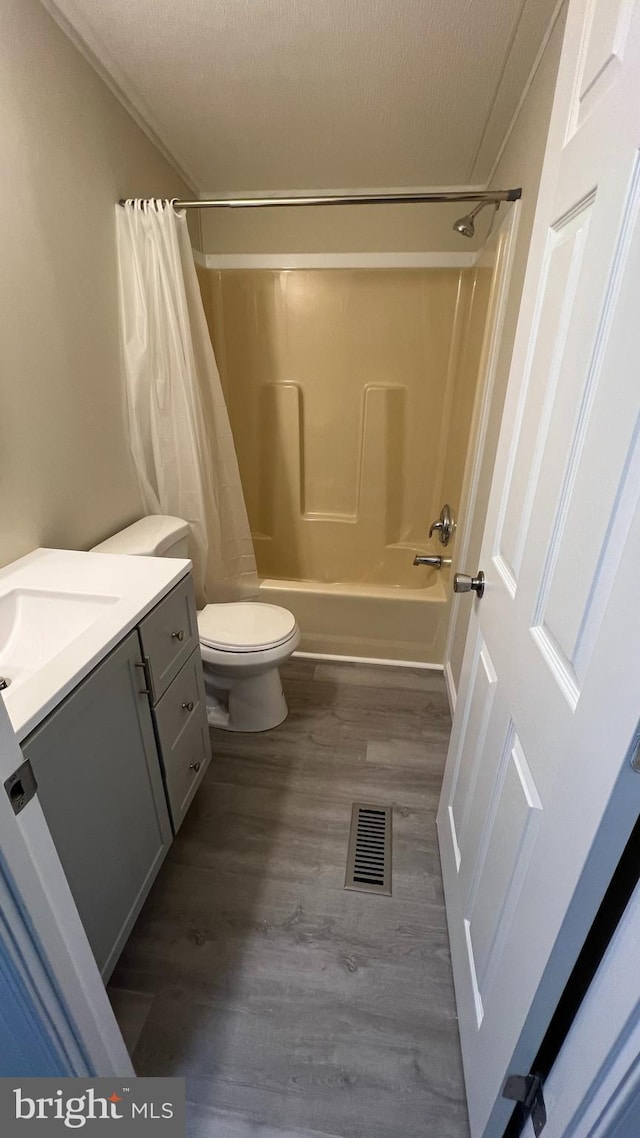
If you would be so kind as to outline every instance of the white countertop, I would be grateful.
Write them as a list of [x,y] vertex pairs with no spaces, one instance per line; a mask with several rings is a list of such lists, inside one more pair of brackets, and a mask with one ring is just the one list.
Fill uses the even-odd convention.
[[[87,608],[97,603],[96,615],[74,638],[47,660],[31,672],[27,670],[0,693],[19,741],[23,740],[108,653],[191,569],[191,561],[184,559],[159,558],[49,549],[38,549],[0,571],[0,602],[8,595],[22,592],[56,594],[71,601],[86,599]],[[0,648],[0,675],[4,675],[2,650]],[[11,667],[7,665],[6,674],[11,678]],[[38,650],[34,641],[34,660]]]

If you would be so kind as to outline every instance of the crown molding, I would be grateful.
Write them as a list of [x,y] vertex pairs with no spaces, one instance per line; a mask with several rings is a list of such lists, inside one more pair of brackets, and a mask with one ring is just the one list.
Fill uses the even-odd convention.
[[568,0],[558,0],[546,31],[544,35],[514,112],[498,150],[489,174],[487,185],[490,185],[516,126],[524,104],[541,64],[550,39],[560,16],[567,4]]
[[56,0],[39,0],[42,5],[60,29],[85,59],[133,120],[198,199],[212,198],[231,199],[240,197],[341,195],[348,194],[434,192],[481,192],[490,188],[493,177],[515,128],[524,103],[541,63],[554,28],[568,0],[558,0],[515,110],[494,160],[488,180],[484,183],[444,186],[423,185],[382,187],[351,187],[273,189],[224,191],[214,189],[203,191],[193,173],[166,143],[150,109],[94,34],[89,24],[79,16],[73,25],[60,8]]
[[82,30],[71,23],[60,9],[55,0],[39,0],[47,13],[88,63],[137,125],[189,188],[197,196],[202,196],[197,182],[192,173],[173,152],[163,140],[161,132],[154,123],[152,114],[138,95],[129,93],[127,81],[114,60],[110,58],[85,21],[78,17],[78,24],[82,26]]

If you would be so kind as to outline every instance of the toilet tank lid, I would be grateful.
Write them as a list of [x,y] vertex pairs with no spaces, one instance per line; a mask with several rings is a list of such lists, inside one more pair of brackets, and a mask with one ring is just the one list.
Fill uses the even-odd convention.
[[125,554],[149,556],[161,556],[172,546],[190,534],[189,523],[179,518],[161,515],[146,516],[94,547],[93,552],[116,554]]

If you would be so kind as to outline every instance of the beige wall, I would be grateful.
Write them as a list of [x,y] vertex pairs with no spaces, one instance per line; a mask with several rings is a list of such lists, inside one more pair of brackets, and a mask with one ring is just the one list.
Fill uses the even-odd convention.
[[[480,247],[486,235],[491,211],[487,210],[479,219],[475,238],[468,239],[452,231],[453,222],[471,208],[468,203],[392,206],[351,206],[232,210],[206,210],[201,213],[203,250],[213,254],[341,252],[469,252]],[[494,180],[493,188],[510,188],[511,184],[499,183]]]
[[[519,183],[524,186],[517,238],[500,350],[496,368],[495,386],[474,514],[470,520],[460,519],[463,525],[470,524],[469,545],[465,566],[453,566],[469,573],[478,570],[481,545],[494,461],[519,309],[554,92],[566,15],[566,7],[560,14],[533,82],[525,99],[514,129],[493,179],[495,184]],[[454,626],[451,631],[451,678],[456,689],[459,681],[471,606],[463,596],[454,611]]]
[[127,443],[124,393],[120,374],[113,205],[120,196],[173,196],[189,191],[36,0],[4,0],[0,8],[1,67],[0,72],[0,151],[2,155],[2,262],[0,396],[0,564],[5,564],[39,545],[85,548],[140,515],[140,501]]
[[488,270],[227,270],[211,274],[209,298],[214,344],[227,399],[260,572],[265,577],[360,583],[420,588],[433,582],[436,570],[412,567],[414,551],[443,550],[426,536],[445,499],[458,510],[491,274]]

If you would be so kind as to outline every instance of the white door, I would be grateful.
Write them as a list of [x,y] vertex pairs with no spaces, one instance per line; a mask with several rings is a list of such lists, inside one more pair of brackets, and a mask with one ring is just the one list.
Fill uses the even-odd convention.
[[[548,1122],[543,1138],[638,1138],[640,1127],[640,973],[638,967],[638,947],[640,932],[640,885],[638,885],[583,1002],[570,1032],[545,1085],[545,1097],[548,1113]],[[530,1122],[524,1138],[535,1138]]]
[[487,579],[484,598],[466,597],[473,606],[438,822],[472,1138],[499,1138],[514,1107],[500,1096],[506,1075],[528,1073],[555,1005],[640,806],[640,777],[628,760],[640,709],[640,0],[571,0],[480,564],[464,566],[471,573],[483,568]]

